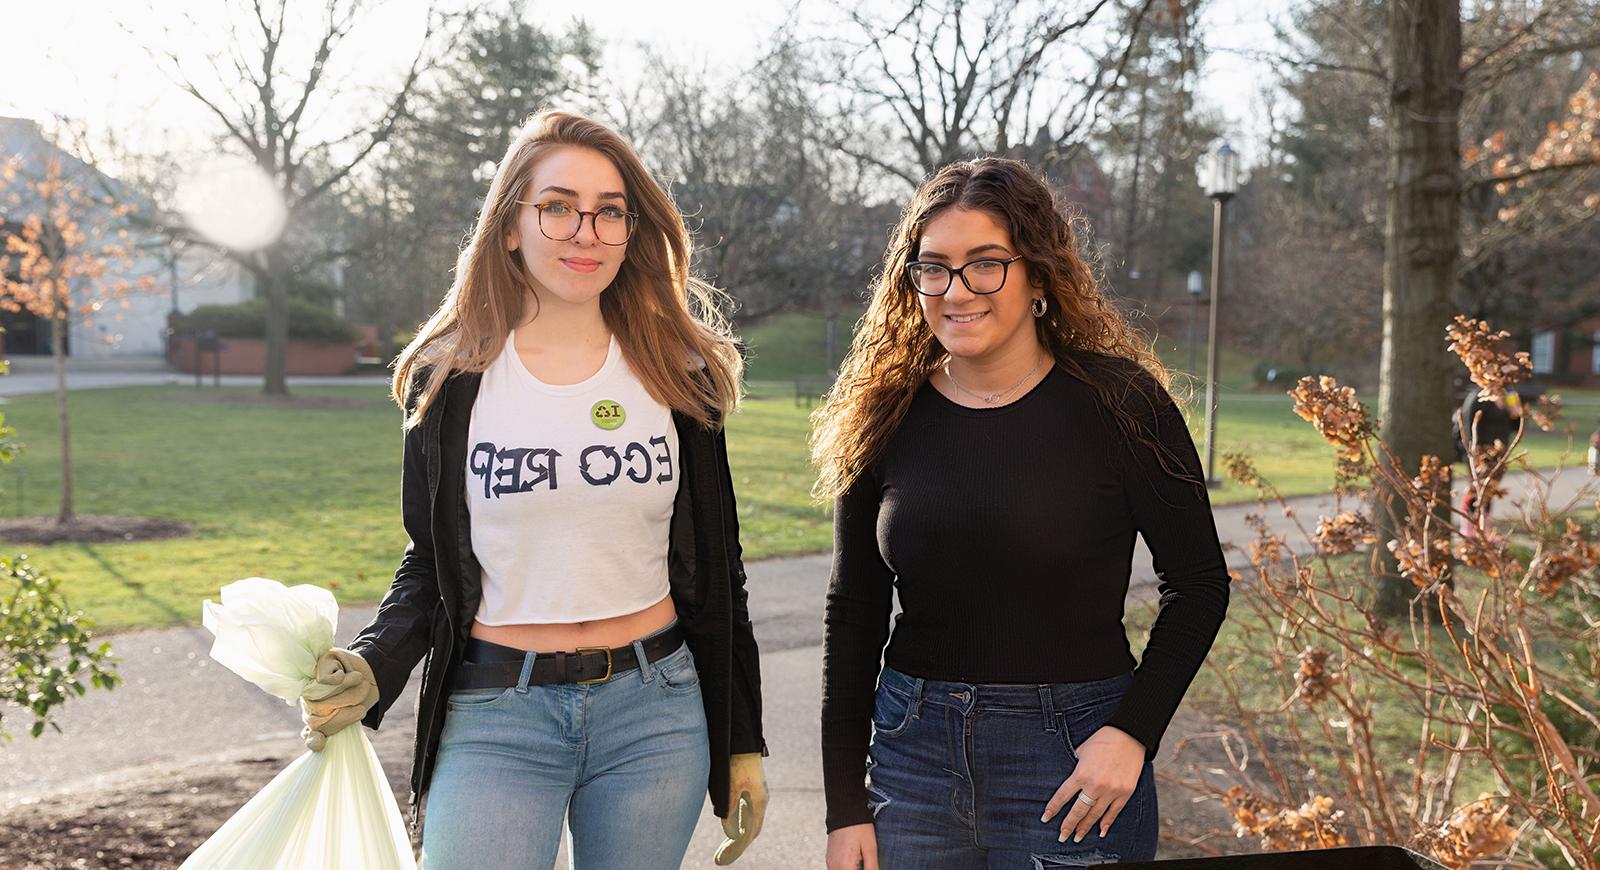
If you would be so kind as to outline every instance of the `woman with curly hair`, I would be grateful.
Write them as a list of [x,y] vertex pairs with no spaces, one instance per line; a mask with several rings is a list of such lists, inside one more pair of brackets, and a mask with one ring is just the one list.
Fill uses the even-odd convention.
[[[1148,859],[1156,850],[1158,818],[1150,758],[1225,617],[1229,583],[1195,449],[1180,412],[1165,388],[1166,371],[1104,296],[1071,222],[1044,182],[1019,161],[986,158],[947,166],[919,187],[893,234],[875,292],[836,385],[814,418],[813,455],[820,468],[819,495],[835,499],[835,545],[826,616],[822,733],[830,868],[1031,868]],[[1161,608],[1139,662],[1130,651],[1122,620],[1136,533],[1144,537],[1160,579]],[[889,633],[894,591],[902,609]]]

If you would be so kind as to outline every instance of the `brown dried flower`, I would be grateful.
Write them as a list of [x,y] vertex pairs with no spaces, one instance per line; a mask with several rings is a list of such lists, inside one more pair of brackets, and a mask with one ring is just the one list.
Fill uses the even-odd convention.
[[1468,458],[1471,469],[1478,473],[1496,475],[1503,474],[1507,463],[1506,458],[1509,451],[1509,446],[1498,441],[1493,441],[1486,444],[1481,443],[1468,452]]
[[1341,452],[1337,458],[1333,491],[1337,493],[1353,493],[1364,489],[1370,482],[1371,469],[1364,454],[1351,456]]
[[1446,333],[1451,342],[1447,349],[1457,354],[1467,368],[1472,381],[1480,387],[1482,398],[1491,399],[1503,395],[1516,384],[1526,379],[1533,369],[1527,352],[1503,353],[1498,347],[1512,336],[1506,331],[1491,332],[1487,323],[1458,314],[1451,325],[1447,326]]
[[1505,540],[1497,535],[1474,534],[1469,536],[1463,536],[1456,542],[1456,555],[1463,563],[1482,572],[1490,578],[1498,578],[1502,576],[1501,566],[1506,565],[1511,557]]
[[1588,539],[1584,527],[1571,519],[1566,519],[1566,532],[1560,539],[1544,549],[1532,562],[1529,569],[1539,591],[1544,594],[1552,594],[1574,576],[1600,564],[1600,547]]
[[1278,562],[1288,556],[1285,537],[1274,535],[1261,515],[1252,513],[1245,516],[1245,523],[1256,533],[1256,538],[1249,543],[1249,557],[1252,564],[1257,566]]
[[1297,809],[1282,808],[1250,793],[1240,785],[1228,790],[1227,803],[1235,822],[1234,829],[1238,837],[1256,837],[1264,851],[1292,851],[1343,846],[1348,841],[1340,829],[1345,815],[1343,810],[1335,810],[1331,797],[1314,795]]
[[1451,481],[1451,467],[1443,462],[1437,456],[1426,454],[1420,458],[1419,473],[1409,481],[1414,492],[1428,502],[1448,501]]
[[1387,547],[1395,557],[1401,574],[1422,589],[1432,588],[1447,577],[1451,561],[1451,551],[1448,535],[1440,534],[1427,537],[1425,542],[1407,536],[1402,539],[1388,542]]
[[1476,800],[1455,809],[1448,818],[1435,827],[1421,832],[1413,843],[1414,848],[1429,855],[1452,870],[1465,870],[1478,861],[1491,859],[1503,853],[1514,843],[1518,835],[1516,829],[1505,822],[1509,807],[1495,808],[1493,798],[1485,793]]
[[1282,537],[1268,534],[1257,538],[1250,543],[1250,560],[1253,565],[1272,564],[1280,561],[1286,557],[1287,551]]
[[1562,397],[1555,394],[1546,394],[1541,396],[1525,410],[1529,418],[1541,431],[1551,432],[1559,421],[1564,408]]
[[1373,435],[1373,425],[1369,411],[1357,399],[1352,387],[1340,387],[1334,378],[1325,376],[1304,376],[1288,394],[1295,400],[1295,413],[1310,422],[1325,439],[1338,448],[1342,456],[1355,459],[1363,455],[1365,442]]
[[1330,653],[1326,650],[1315,647],[1308,647],[1297,655],[1299,666],[1295,674],[1296,691],[1295,696],[1303,699],[1310,703],[1317,703],[1326,699],[1332,689],[1341,679],[1340,673],[1328,669]]
[[1261,486],[1263,481],[1249,456],[1235,452],[1228,452],[1223,457],[1225,471],[1230,478],[1243,485],[1257,487]]
[[1373,544],[1376,539],[1374,527],[1365,516],[1357,512],[1345,511],[1332,517],[1324,516],[1320,517],[1315,532],[1315,541],[1322,552],[1328,555],[1338,555],[1352,552],[1361,546]]

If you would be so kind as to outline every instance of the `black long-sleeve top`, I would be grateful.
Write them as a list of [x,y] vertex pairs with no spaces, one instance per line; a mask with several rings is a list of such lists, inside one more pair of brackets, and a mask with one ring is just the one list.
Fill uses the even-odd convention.
[[[966,409],[924,384],[879,459],[836,500],[833,566],[826,606],[822,726],[828,830],[872,821],[864,783],[876,680],[882,663],[919,678],[974,683],[1029,684],[1094,681],[1133,671],[1133,681],[1108,723],[1140,740],[1150,758],[1214,639],[1227,607],[1229,581],[1194,446],[1177,405],[1149,374],[1130,361],[1096,355],[1083,362],[1111,375],[1126,408],[1170,454],[1166,465],[1195,479],[1188,482],[1166,471],[1154,450],[1127,437],[1089,385],[1056,365],[1036,387],[1010,405],[991,409]],[[1144,536],[1160,581],[1160,609],[1140,662],[1134,662],[1122,621],[1136,532]],[[889,639],[893,590],[899,591],[901,610]]]

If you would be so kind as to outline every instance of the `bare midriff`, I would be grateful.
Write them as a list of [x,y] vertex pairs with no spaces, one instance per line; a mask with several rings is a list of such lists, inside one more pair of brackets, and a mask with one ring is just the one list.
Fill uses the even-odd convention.
[[523,650],[539,652],[575,652],[581,648],[612,648],[624,646],[670,625],[677,618],[672,598],[668,596],[650,607],[625,615],[577,623],[486,625],[475,621],[471,629],[471,637]]

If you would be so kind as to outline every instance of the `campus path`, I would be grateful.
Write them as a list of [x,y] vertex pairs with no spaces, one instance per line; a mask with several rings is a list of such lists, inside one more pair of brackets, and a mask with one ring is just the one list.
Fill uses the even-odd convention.
[[[0,749],[0,817],[25,809],[43,795],[92,789],[153,768],[247,755],[292,758],[299,725],[295,710],[243,681],[209,659],[210,634],[198,626],[125,633],[111,637],[127,684],[111,692],[95,691],[62,707],[58,720],[65,734],[48,733],[36,741],[21,735]],[[757,868],[820,866],[824,844],[818,718],[820,704],[821,618],[828,572],[827,555],[767,560],[749,565],[752,615],[763,653],[766,731],[772,755],[767,766],[774,799],[761,841],[739,866]],[[393,782],[403,783],[408,769],[416,678],[374,739]],[[1282,512],[1246,505],[1216,508],[1214,514],[1222,540],[1243,546],[1252,538],[1245,515],[1259,512],[1275,530],[1290,531]],[[1130,600],[1153,600],[1155,579],[1142,544],[1137,551]],[[1552,502],[1565,503],[1587,486],[1591,505],[1594,486],[1580,468],[1556,477]],[[711,867],[709,856],[720,833],[707,813],[686,867]],[[1325,500],[1309,497],[1289,501],[1308,527],[1331,505]],[[1512,495],[1501,502],[1496,513],[1513,513],[1530,482],[1525,474],[1507,479]],[[341,640],[370,618],[374,607],[350,607],[341,617]],[[1163,811],[1184,801],[1175,794]],[[1241,554],[1230,551],[1230,563],[1240,564]]]
[[[77,390],[174,384],[194,385],[194,375],[171,370],[163,358],[142,356],[106,359],[68,359],[68,390]],[[10,357],[10,373],[0,377],[0,398],[54,392],[56,388],[56,375],[50,357]],[[335,386],[369,386],[386,391],[389,380],[384,374],[317,377],[289,377],[289,387],[318,385]],[[263,379],[258,375],[225,375],[220,378],[223,385],[260,387]],[[212,387],[213,379],[208,375],[203,379],[204,387]]]

